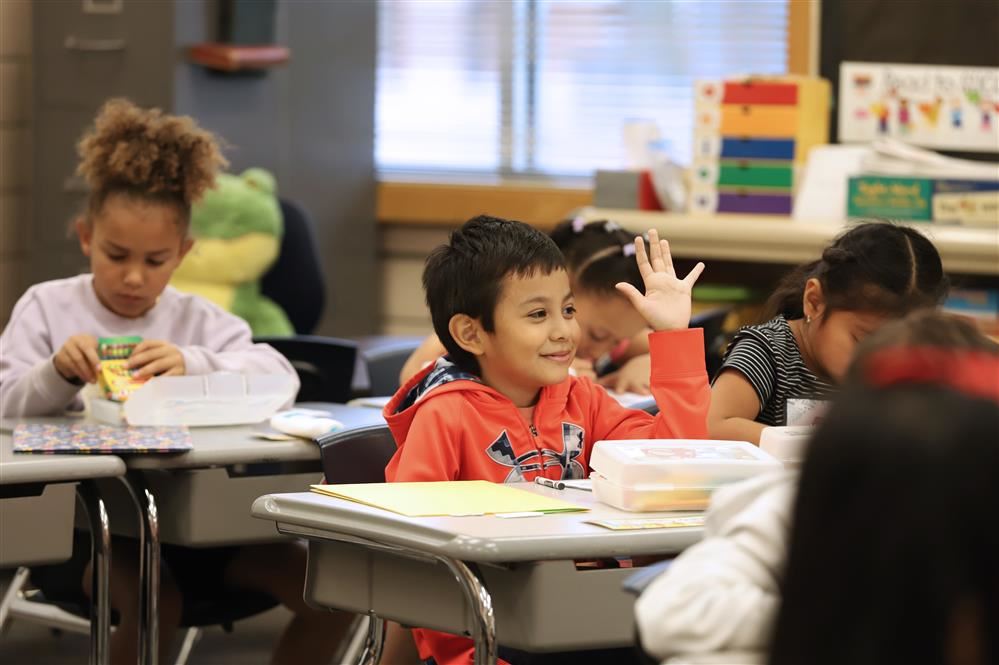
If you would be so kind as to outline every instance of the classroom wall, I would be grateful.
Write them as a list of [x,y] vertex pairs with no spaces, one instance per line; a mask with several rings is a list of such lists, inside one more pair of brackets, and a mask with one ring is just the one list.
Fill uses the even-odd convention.
[[[190,44],[216,40],[217,0],[173,0],[130,4],[121,21],[131,47],[120,57],[129,59],[129,71],[149,72],[149,76],[124,76],[108,81],[108,92],[91,90],[78,98],[53,100],[52,90],[78,89],[64,81],[66,69],[35,67],[35,92],[30,91],[31,35],[38,41],[33,56],[43,58],[45,44],[62,54],[62,45],[44,37],[81,21],[77,4],[44,2],[31,9],[30,0],[2,0],[3,125],[2,228],[0,251],[0,315],[4,322],[14,301],[30,283],[75,274],[86,266],[73,239],[66,236],[67,224],[82,203],[82,188],[70,178],[75,164],[74,141],[92,118],[101,99],[112,94],[128,96],[143,104],[194,116],[200,123],[224,137],[234,172],[256,165],[273,171],[281,194],[303,206],[313,217],[326,273],[327,305],[317,333],[346,337],[377,332],[379,280],[376,267],[375,186],[373,155],[376,3],[308,2],[279,2],[276,17],[277,41],[291,49],[291,62],[260,77],[214,75],[186,61],[185,50]],[[35,181],[52,195],[32,200],[23,181],[34,169]],[[8,80],[21,81],[27,91],[20,97],[7,94]],[[26,120],[8,121],[8,108],[12,117],[35,116],[34,128]]]
[[0,5],[0,325],[5,325],[14,303],[26,286],[26,269],[29,250],[26,223],[30,216],[31,168],[26,166],[31,161],[31,5],[30,0],[1,0]]
[[[376,264],[374,125],[376,4],[372,3],[324,2],[278,2],[277,41],[291,49],[291,62],[262,78],[222,77],[180,61],[174,75],[174,106],[223,136],[231,146],[227,152],[235,172],[255,165],[270,169],[277,177],[280,194],[302,205],[311,215],[317,227],[319,248],[326,273],[327,305],[317,333],[346,337],[377,332],[379,277]],[[178,3],[175,24],[177,44],[189,44],[214,38],[210,17],[214,15],[214,3]]]

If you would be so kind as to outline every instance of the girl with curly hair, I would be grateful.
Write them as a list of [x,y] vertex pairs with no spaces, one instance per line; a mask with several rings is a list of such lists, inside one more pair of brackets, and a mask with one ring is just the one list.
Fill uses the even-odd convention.
[[[94,128],[79,141],[79,172],[91,187],[86,209],[74,222],[81,249],[90,262],[90,273],[34,285],[20,298],[0,339],[0,415],[7,417],[48,416],[81,409],[80,390],[97,379],[98,336],[142,336],[128,363],[136,376],[187,375],[224,371],[286,374],[298,378],[286,359],[269,346],[253,343],[247,323],[198,296],[183,294],[168,286],[169,279],[194,242],[188,235],[191,207],[213,183],[218,170],[226,165],[215,138],[191,119],[140,108],[125,99],[111,99],[99,110]],[[231,587],[268,593],[295,613],[273,655],[274,662],[329,662],[349,623],[349,615],[316,611],[306,606],[302,596],[306,562],[306,550],[296,541],[268,545],[199,549],[163,545],[164,572],[160,593],[160,659],[166,658],[180,621],[183,599]],[[113,663],[137,663],[138,549],[135,540],[115,538],[112,551],[111,602],[121,619],[110,645]],[[79,532],[71,562],[35,570],[36,583],[45,588],[45,578],[67,580],[75,593],[89,593],[89,562],[86,534]]]

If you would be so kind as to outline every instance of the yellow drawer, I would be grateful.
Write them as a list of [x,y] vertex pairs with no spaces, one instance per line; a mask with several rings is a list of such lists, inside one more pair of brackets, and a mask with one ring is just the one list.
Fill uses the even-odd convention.
[[797,134],[799,113],[797,106],[723,105],[721,111],[721,134],[728,136],[757,137],[792,137]]

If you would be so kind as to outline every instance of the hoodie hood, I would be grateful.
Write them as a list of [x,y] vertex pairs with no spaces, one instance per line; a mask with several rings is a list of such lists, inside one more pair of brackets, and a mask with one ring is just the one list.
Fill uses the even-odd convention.
[[[478,413],[503,411],[515,413],[515,408],[509,398],[483,383],[480,377],[460,368],[446,356],[438,359],[434,364],[424,368],[399,389],[383,410],[383,415],[399,448],[404,445],[411,425],[419,406],[428,401],[453,393],[461,392],[464,399],[473,403]],[[570,389],[570,381],[564,381],[558,384],[542,388],[538,404],[544,403],[547,409],[551,408],[564,409]]]

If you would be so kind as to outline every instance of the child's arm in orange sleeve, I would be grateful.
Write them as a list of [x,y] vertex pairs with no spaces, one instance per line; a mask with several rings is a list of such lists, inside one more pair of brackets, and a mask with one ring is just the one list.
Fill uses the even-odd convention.
[[696,328],[650,334],[649,339],[652,357],[651,388],[660,412],[654,418],[644,412],[623,407],[601,389],[594,388],[593,405],[593,421],[594,441],[605,439],[666,438],[698,439],[707,437],[707,414],[711,395],[704,362],[703,330]]

